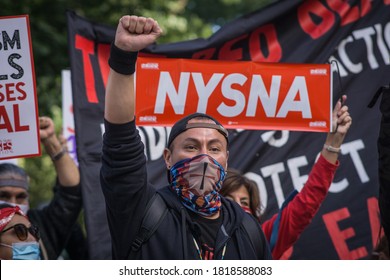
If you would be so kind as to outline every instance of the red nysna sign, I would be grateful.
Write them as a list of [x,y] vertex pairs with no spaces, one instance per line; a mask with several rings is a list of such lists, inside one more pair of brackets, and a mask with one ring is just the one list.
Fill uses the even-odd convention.
[[216,118],[227,128],[312,131],[325,132],[331,131],[332,93],[332,77],[329,64],[291,64],[204,60],[182,59],[152,58],[139,57],[137,62],[136,81],[136,107],[137,125],[152,125],[171,126],[179,119],[186,115],[196,112],[206,113]]

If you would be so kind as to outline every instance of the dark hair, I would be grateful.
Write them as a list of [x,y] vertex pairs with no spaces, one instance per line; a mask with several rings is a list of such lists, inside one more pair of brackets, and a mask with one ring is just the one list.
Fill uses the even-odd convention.
[[1,163],[0,166],[0,177],[11,177],[16,176],[18,180],[19,179],[23,179],[28,180],[28,176],[24,169],[14,164],[10,163]]
[[389,260],[390,259],[389,248],[388,240],[385,234],[378,240],[378,242],[371,255],[371,259]]
[[238,190],[240,187],[244,186],[247,190],[249,194],[250,198],[250,208],[254,216],[260,219],[260,207],[261,207],[259,191],[256,182],[246,177],[241,173],[237,170],[233,169],[228,169],[227,174],[225,178],[221,189],[220,194],[224,196],[228,196],[231,193]]
[[25,170],[22,168],[14,164],[10,163],[1,163],[0,166],[0,180],[1,182],[0,187],[6,185],[18,187],[28,190],[29,177]]

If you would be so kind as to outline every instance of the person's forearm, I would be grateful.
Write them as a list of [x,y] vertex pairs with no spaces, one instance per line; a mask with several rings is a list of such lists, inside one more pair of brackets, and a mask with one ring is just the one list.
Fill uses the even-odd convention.
[[74,162],[73,160],[68,153],[65,153],[63,157],[60,159],[54,162],[54,164],[57,174],[59,183],[63,186],[66,187],[74,187],[79,185],[80,183],[80,175],[79,170],[77,166]]
[[106,89],[105,114],[105,119],[112,123],[117,124],[121,124],[126,123],[134,119],[134,75],[125,75],[117,73],[111,69],[110,72]]
[[[333,142],[328,139],[330,138],[329,135],[322,149],[321,153],[324,158],[329,162],[333,164],[336,164],[337,160],[338,160],[339,154],[341,150],[338,152],[335,151],[338,149],[340,149],[341,144],[337,144],[331,143]],[[330,146],[330,149],[328,148],[329,149],[326,148]]]
[[157,22],[153,18],[140,17],[133,15],[125,15],[119,20],[115,36],[115,40],[111,46],[110,55],[108,62],[110,66],[110,73],[108,79],[106,90],[105,111],[105,119],[113,124],[123,124],[134,120],[135,104],[134,73],[137,56],[139,51],[152,44],[155,43],[156,39],[161,35],[162,31]]
[[66,150],[61,144],[57,137],[54,135],[48,138],[43,142],[45,149],[47,153],[51,158],[55,167],[57,175],[59,182],[62,186],[75,186],[79,185],[80,181],[80,177],[79,170],[77,166]]

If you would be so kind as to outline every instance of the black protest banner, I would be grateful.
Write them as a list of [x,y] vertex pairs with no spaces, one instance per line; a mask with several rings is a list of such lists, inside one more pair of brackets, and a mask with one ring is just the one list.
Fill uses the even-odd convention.
[[[378,88],[389,82],[390,63],[389,59],[390,39],[390,0],[334,1],[321,1],[317,0],[295,1],[280,1],[263,9],[241,17],[224,26],[209,38],[168,44],[154,45],[144,50],[143,55],[164,57],[233,60],[250,60],[262,62],[303,63],[332,63],[338,66],[340,78],[334,73],[334,101],[344,93],[348,95],[347,103],[353,118],[353,125],[343,144],[339,167],[328,195],[312,223],[303,233],[291,253],[291,259],[355,259],[368,258],[378,235],[379,221],[377,200],[378,190],[378,163],[376,143],[379,129],[380,115],[377,109],[367,109],[367,105]],[[92,259],[110,258],[110,250],[104,203],[99,182],[100,158],[105,86],[109,69],[107,62],[109,46],[113,38],[115,28],[91,22],[69,11],[68,16],[69,44],[77,146],[83,185],[84,202]],[[229,166],[242,170],[249,177],[255,180],[260,188],[265,219],[276,212],[288,194],[294,189],[301,189],[313,164],[321,149],[325,139],[325,134],[282,131],[263,131],[235,130],[230,133],[231,140]],[[157,187],[167,185],[162,155],[170,129],[161,127],[139,127],[141,136],[146,148],[145,152],[148,158],[149,178]]]

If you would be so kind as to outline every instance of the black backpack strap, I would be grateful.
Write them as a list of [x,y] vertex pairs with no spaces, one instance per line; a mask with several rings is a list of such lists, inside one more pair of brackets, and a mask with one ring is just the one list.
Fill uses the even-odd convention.
[[168,212],[168,209],[166,203],[158,193],[155,193],[154,195],[148,203],[142,222],[140,229],[137,234],[132,244],[131,249],[131,254],[138,251],[144,242],[145,242],[149,239],[159,226]]
[[272,252],[276,245],[276,243],[278,239],[278,237],[280,222],[284,208],[291,202],[298,193],[298,191],[294,189],[285,200],[282,205],[275,220],[274,220],[271,234],[269,243],[271,252]]
[[250,239],[252,246],[255,250],[256,254],[258,257],[263,255],[264,254],[263,245],[264,237],[263,239],[260,233],[261,229],[254,217],[249,214],[245,214],[243,219],[242,222],[243,226],[247,233]]
[[367,106],[368,108],[372,108],[375,104],[379,97],[382,93],[385,94],[385,90],[386,91],[390,89],[390,85],[385,85],[387,86],[383,86],[378,89],[374,95],[370,102]]

